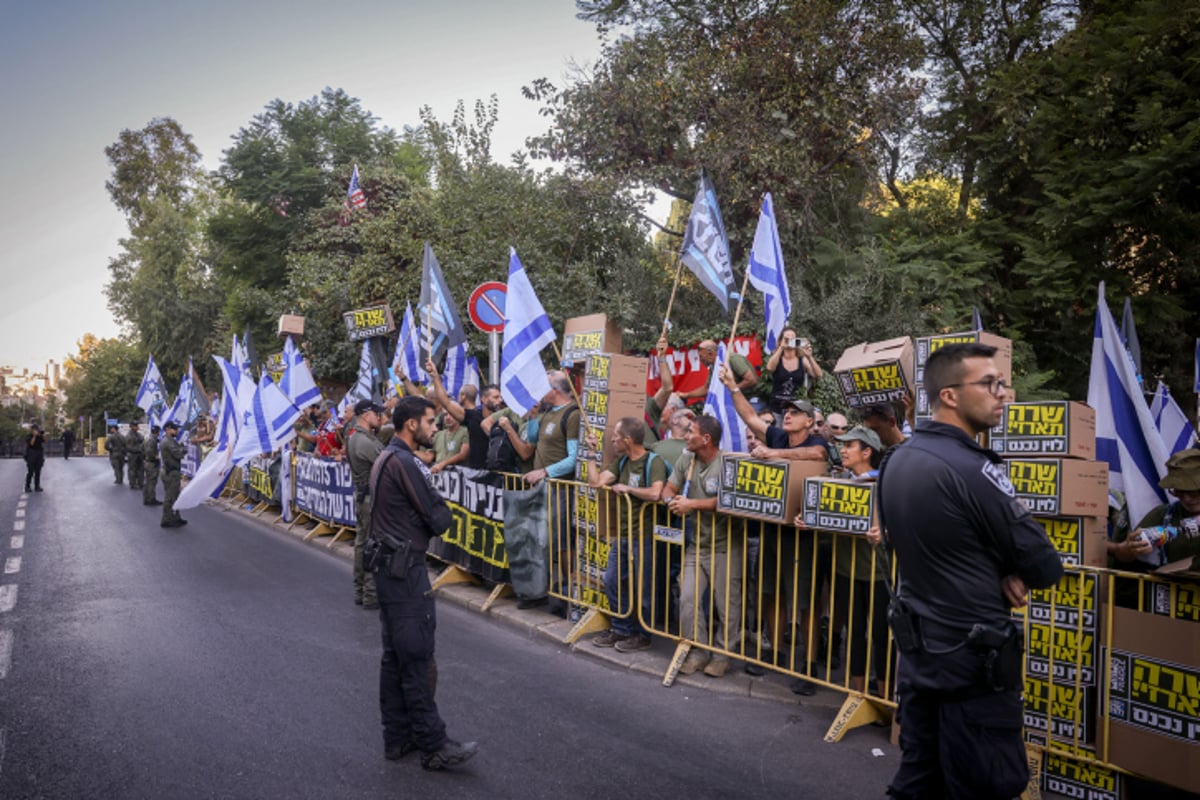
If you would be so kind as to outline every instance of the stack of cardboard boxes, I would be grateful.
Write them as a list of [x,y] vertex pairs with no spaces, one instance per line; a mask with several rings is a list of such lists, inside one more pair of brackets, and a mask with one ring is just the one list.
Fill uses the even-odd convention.
[[966,332],[919,337],[915,340],[914,357],[914,383],[915,417],[917,421],[930,418],[932,414],[924,383],[924,370],[930,355],[942,347],[952,344],[979,343],[998,348],[993,358],[1003,380],[1010,385],[1009,403],[1016,399],[1011,391],[1012,375],[1012,347],[1011,340],[983,331],[970,331]]

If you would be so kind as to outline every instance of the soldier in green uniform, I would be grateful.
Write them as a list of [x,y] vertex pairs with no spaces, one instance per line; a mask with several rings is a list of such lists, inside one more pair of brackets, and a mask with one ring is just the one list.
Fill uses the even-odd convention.
[[160,454],[164,492],[164,498],[161,527],[180,527],[187,523],[174,509],[174,504],[180,492],[181,476],[181,464],[185,454],[185,447],[177,440],[178,424],[171,419],[163,425],[164,437],[160,445]]
[[142,489],[144,482],[144,455],[143,451],[144,439],[138,428],[138,423],[130,422],[128,431],[124,437],[126,446],[126,456],[128,464],[128,481],[130,489],[135,490]]
[[383,445],[375,434],[382,422],[383,407],[369,400],[361,400],[354,406],[355,426],[347,444],[347,456],[355,489],[356,532],[354,551],[354,601],[366,609],[377,609],[379,605],[376,594],[374,576],[363,569],[363,548],[367,541],[371,530],[372,498],[370,492],[370,475],[375,461],[383,449]]
[[144,470],[143,492],[143,504],[149,506],[163,505],[156,497],[156,487],[159,475],[159,459],[158,442],[160,431],[159,425],[152,425],[149,437],[145,437],[143,444]]
[[108,436],[106,440],[105,447],[109,454],[110,462],[114,472],[114,484],[123,484],[126,453],[126,446],[124,437],[120,433],[116,425],[109,427]]

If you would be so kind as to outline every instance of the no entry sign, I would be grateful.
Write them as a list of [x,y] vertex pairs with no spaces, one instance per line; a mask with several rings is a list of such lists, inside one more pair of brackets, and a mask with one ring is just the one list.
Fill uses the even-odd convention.
[[506,294],[507,289],[505,283],[490,281],[480,285],[473,290],[468,301],[468,310],[471,321],[482,331],[490,333],[503,331]]

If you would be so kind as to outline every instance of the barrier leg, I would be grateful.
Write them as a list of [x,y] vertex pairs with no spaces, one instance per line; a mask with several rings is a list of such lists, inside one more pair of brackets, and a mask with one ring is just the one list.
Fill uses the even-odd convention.
[[315,527],[304,536],[304,541],[308,541],[317,536],[322,535],[326,535],[336,533],[335,529],[331,527],[323,521],[318,523]]
[[663,679],[663,686],[668,687],[672,685],[678,674],[691,649],[692,645],[686,641],[680,641],[672,658],[669,663],[667,671]]
[[824,741],[831,743],[840,741],[846,732],[851,729],[879,721],[884,723],[890,719],[890,715],[861,693],[850,693],[844,702],[841,709],[824,737]]
[[[286,530],[290,531],[296,524],[307,524],[313,520],[306,514],[302,512],[295,512],[292,522],[288,524]],[[304,538],[307,540],[307,536]]]
[[344,536],[346,536],[352,540],[354,539],[354,534],[350,532],[350,529],[344,526],[340,526],[335,532],[330,542],[326,544],[327,549],[330,548]]
[[258,518],[266,510],[270,507],[269,502],[265,501],[258,503],[255,507],[250,513]]
[[487,599],[483,604],[481,608],[481,612],[486,613],[495,602],[502,598],[516,595],[510,584],[501,583],[495,586]]
[[444,585],[448,585],[464,583],[477,583],[477,578],[457,565],[450,565],[442,572],[432,584],[431,591],[435,591]]
[[575,625],[571,629],[563,640],[563,644],[572,644],[585,634],[599,632],[610,627],[607,616],[595,608],[588,608]]

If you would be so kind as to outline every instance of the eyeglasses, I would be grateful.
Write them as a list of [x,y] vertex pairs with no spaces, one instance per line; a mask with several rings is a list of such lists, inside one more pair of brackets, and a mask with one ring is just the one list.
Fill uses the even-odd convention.
[[997,395],[1001,395],[1005,394],[1009,386],[1004,380],[993,377],[989,377],[976,381],[961,383],[950,384],[942,388],[959,388],[965,386],[978,386],[983,388],[990,394]]
[[848,428],[848,426],[843,426],[839,425],[829,424],[828,426],[831,430],[836,431],[846,431]]

